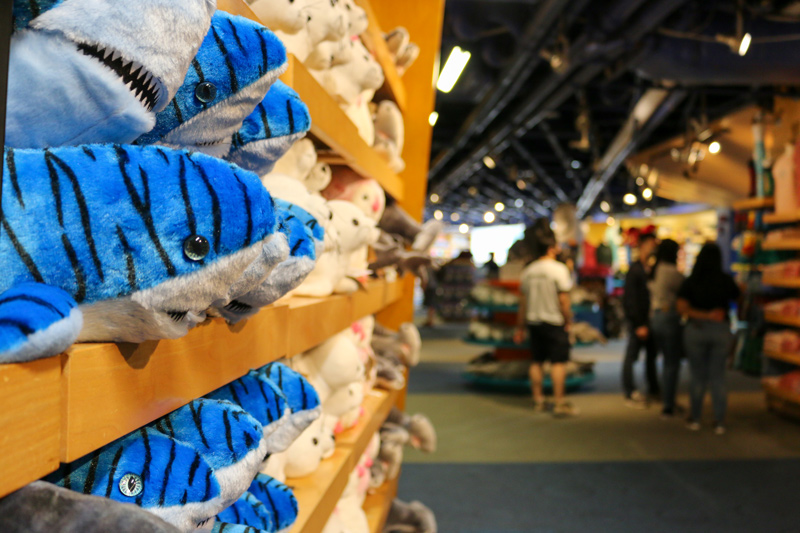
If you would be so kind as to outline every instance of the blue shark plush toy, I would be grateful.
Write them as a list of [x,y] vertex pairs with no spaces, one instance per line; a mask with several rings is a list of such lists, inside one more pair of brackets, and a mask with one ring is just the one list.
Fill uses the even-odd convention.
[[211,20],[211,26],[182,84],[168,106],[157,115],[155,128],[137,140],[137,144],[159,143],[173,147],[195,150],[219,157],[224,156],[230,148],[231,137],[241,126],[243,121],[264,98],[271,85],[286,68],[286,54],[284,46],[274,34],[262,25],[245,18],[217,10]]
[[271,172],[276,161],[288,151],[296,141],[302,138],[310,128],[311,122],[308,108],[300,99],[296,92],[278,79],[272,86],[264,99],[244,121],[241,129],[233,135],[231,151],[226,158],[230,161],[261,176]]
[[[77,340],[105,340],[139,342],[148,339],[179,337],[205,316],[205,309],[231,301],[234,284],[241,293],[261,284],[262,278],[253,279],[251,286],[241,284],[243,273],[253,267],[275,235],[278,223],[272,200],[256,176],[226,162],[200,154],[188,154],[161,147],[89,145],[49,150],[5,150],[2,229],[0,240],[0,309],[7,296],[2,294],[24,282],[44,283],[67,292],[83,313],[83,327]],[[0,338],[0,362],[12,360],[21,348]],[[30,323],[19,329],[36,346],[48,345],[34,335],[48,326],[42,322],[32,329]],[[63,307],[63,294],[49,304]],[[26,357],[53,355],[46,350]]]
[[202,526],[209,519],[228,506],[229,502],[221,497],[220,485],[214,470],[192,446],[152,429],[142,428],[74,462],[62,465],[60,469],[48,476],[47,480],[60,486],[83,493],[106,497],[121,502],[135,504],[156,515],[186,532]]
[[183,81],[191,62],[208,30],[215,7],[215,0],[143,0],[133,4],[114,0],[14,0],[13,8],[15,29],[10,46],[6,127],[6,145],[17,148],[37,148],[103,142],[131,142],[155,125],[155,113],[165,108]]
[[229,507],[218,514],[216,520],[220,522],[235,524],[252,527],[265,532],[273,533],[278,531],[273,517],[268,511],[267,506],[249,492],[245,492],[240,498]]
[[298,502],[291,489],[286,485],[265,474],[260,473],[255,478],[248,491],[256,498],[265,505],[267,511],[270,515],[277,531],[282,531],[286,530],[292,526],[296,520],[298,513]]

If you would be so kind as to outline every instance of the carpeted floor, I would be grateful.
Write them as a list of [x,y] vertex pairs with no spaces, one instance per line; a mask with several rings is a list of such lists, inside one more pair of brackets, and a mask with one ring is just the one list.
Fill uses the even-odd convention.
[[[794,499],[796,480],[800,478],[800,426],[767,412],[758,380],[732,371],[729,375],[730,407],[727,435],[715,436],[707,425],[699,434],[685,430],[682,419],[662,420],[657,407],[637,411],[624,406],[618,385],[622,344],[576,349],[573,357],[596,360],[597,379],[591,387],[570,397],[582,412],[578,418],[561,420],[531,410],[526,396],[476,390],[467,386],[460,376],[464,362],[486,349],[461,343],[458,327],[424,333],[423,362],[411,371],[407,412],[425,412],[437,427],[439,442],[437,453],[426,455],[408,449],[400,483],[400,498],[423,501],[435,511],[441,532],[703,532],[800,531],[800,513]],[[689,403],[684,394],[678,402]]]

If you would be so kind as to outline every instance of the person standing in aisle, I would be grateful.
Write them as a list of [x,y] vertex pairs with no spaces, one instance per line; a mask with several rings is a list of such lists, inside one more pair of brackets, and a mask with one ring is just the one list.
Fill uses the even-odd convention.
[[686,427],[696,432],[700,429],[703,401],[706,389],[710,385],[713,409],[715,433],[721,435],[725,433],[724,423],[727,407],[727,397],[725,387],[725,366],[731,351],[732,338],[728,313],[731,303],[739,298],[740,291],[732,277],[722,270],[722,251],[716,243],[707,243],[701,249],[691,274],[683,283],[678,292],[677,311],[688,319],[684,333],[684,343],[691,371],[690,397],[692,410]]
[[[657,353],[649,322],[650,316],[650,292],[648,286],[648,262],[657,245],[655,234],[648,233],[640,235],[638,246],[638,259],[631,266],[625,278],[623,301],[624,312],[629,331],[629,338],[624,359],[622,373],[622,382],[626,403],[630,407],[643,409],[647,407],[650,399],[659,397],[660,393],[656,364]],[[648,398],[644,397],[635,387],[633,369],[642,348],[646,351],[645,370],[648,387]]]
[[676,267],[680,245],[671,238],[661,241],[656,252],[656,262],[653,268],[651,291],[653,315],[651,321],[652,332],[657,352],[663,354],[664,360],[663,366],[662,417],[672,417],[675,413],[675,404],[681,360],[683,351],[681,318],[676,309],[677,293],[685,278]]
[[500,268],[494,260],[494,253],[490,253],[488,261],[482,265],[481,269],[483,270],[484,275],[486,280],[497,280],[499,277],[499,272]]
[[539,227],[537,231],[538,257],[524,269],[521,275],[520,303],[514,341],[520,345],[523,341],[527,330],[533,360],[529,370],[534,408],[538,411],[547,410],[543,390],[543,363],[548,360],[551,364],[551,378],[555,403],[553,407],[553,414],[557,418],[578,415],[578,409],[565,399],[566,364],[571,356],[568,332],[572,319],[571,306],[569,292],[573,285],[571,275],[567,266],[556,260],[558,249],[554,233],[549,227]]

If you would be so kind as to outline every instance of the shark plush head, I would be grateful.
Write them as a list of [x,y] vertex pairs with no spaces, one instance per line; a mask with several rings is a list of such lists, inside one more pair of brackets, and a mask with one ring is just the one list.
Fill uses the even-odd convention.
[[283,392],[291,409],[290,422],[294,427],[298,435],[320,416],[321,412],[320,399],[317,392],[304,376],[282,363],[274,362],[263,367],[257,371],[259,375],[274,382]]
[[300,99],[296,92],[281,81],[276,81],[270,88],[265,98],[245,120],[241,128],[232,137],[232,148],[226,159],[261,176],[271,172],[275,163],[279,159],[292,147],[295,142],[303,137],[310,128],[311,122],[308,108]]
[[79,340],[134,341],[179,337],[204,317],[205,310],[212,305],[223,305],[231,299],[230,289],[263,251],[265,242],[273,237],[278,224],[272,200],[256,176],[220,160],[199,154],[187,154],[160,147],[90,145],[49,150],[5,150],[2,231],[0,235],[0,266],[4,270],[0,292],[24,282],[41,282],[64,290],[80,305],[84,323]]
[[211,18],[211,27],[175,96],[166,108],[157,115],[155,127],[137,140],[137,144],[158,143],[173,147],[195,150],[219,157],[224,156],[230,148],[231,137],[241,126],[243,121],[264,98],[269,88],[286,67],[286,51],[279,39],[264,26],[245,18],[218,11]]
[[177,3],[171,0],[149,0],[132,4],[119,0],[15,0],[14,9],[16,31],[12,38],[9,62],[8,111],[6,122],[6,145],[21,148],[34,148],[100,142],[130,142],[153,127],[156,113],[164,108],[178,89],[208,29],[215,4],[214,0],[193,0]]
[[221,497],[221,490],[215,471],[193,447],[152,429],[143,428],[74,462],[62,465],[60,469],[45,478],[56,485],[87,494],[106,497],[121,502],[135,504],[167,521],[183,531],[190,531],[199,526],[228,505]]
[[298,503],[290,487],[265,474],[258,473],[250,487],[249,492],[265,505],[266,509],[272,517],[277,531],[285,531],[293,525],[298,515]]
[[225,507],[232,504],[247,488],[258,471],[265,456],[267,444],[264,438],[262,425],[239,406],[230,402],[207,399],[197,399],[150,424],[149,427],[193,447],[208,464],[213,468],[220,486],[220,497],[225,503]]
[[269,512],[265,504],[249,492],[245,492],[240,498],[229,507],[218,514],[216,520],[220,522],[247,526],[261,531],[270,532],[277,532],[278,530],[274,522],[274,518]]

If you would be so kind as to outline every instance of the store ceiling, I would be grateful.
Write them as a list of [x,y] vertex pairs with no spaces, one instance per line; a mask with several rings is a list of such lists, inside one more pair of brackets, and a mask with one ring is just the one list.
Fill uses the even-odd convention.
[[[630,208],[620,201],[625,192],[639,191],[624,162],[629,155],[680,134],[693,141],[715,120],[747,105],[770,105],[775,94],[795,95],[800,84],[800,72],[795,62],[800,52],[800,2],[782,0],[507,0],[447,0],[442,45],[442,63],[455,45],[471,52],[472,57],[454,89],[448,94],[437,92],[438,121],[434,129],[429,189],[440,201],[427,203],[426,216],[441,209],[446,221],[454,211],[469,225],[483,225],[483,214],[500,201],[508,208],[494,214],[499,222],[526,222],[548,213],[561,202],[577,203],[579,214],[593,214],[604,199],[618,211]],[[749,51],[741,58],[729,45],[714,41],[717,35],[730,36],[732,48],[738,46],[737,19],[742,20],[739,37],[748,31],[754,37]],[[637,208],[661,206],[668,200],[645,202],[640,198]],[[495,163],[493,170],[483,163],[487,155]]]

